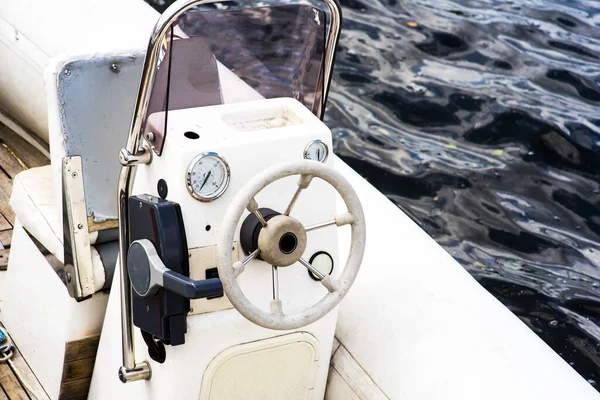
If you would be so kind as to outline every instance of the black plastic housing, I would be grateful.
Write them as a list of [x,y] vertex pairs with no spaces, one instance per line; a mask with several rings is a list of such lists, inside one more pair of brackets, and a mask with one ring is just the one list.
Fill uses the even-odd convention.
[[[180,205],[151,195],[131,196],[129,202],[129,244],[136,240],[147,239],[153,243],[159,256],[167,268],[189,278],[189,266],[188,247]],[[164,289],[160,289],[156,296],[142,297],[132,291],[133,315],[134,324],[142,330],[162,340],[165,344],[180,345],[185,343],[186,323],[186,318],[190,308],[190,300]]]

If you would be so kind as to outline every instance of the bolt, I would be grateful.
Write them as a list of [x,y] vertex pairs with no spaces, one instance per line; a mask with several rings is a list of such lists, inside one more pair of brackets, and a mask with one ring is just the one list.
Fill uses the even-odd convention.
[[73,172],[72,175],[73,178],[75,178],[79,175],[78,174],[77,172]]
[[155,140],[155,136],[153,132],[148,132],[146,135],[146,139],[150,142],[154,142]]
[[64,74],[67,76],[71,76],[71,71],[69,69],[65,69],[67,70],[64,70]]
[[77,225],[78,229],[83,229],[83,224],[79,223],[81,224],[78,224],[78,227]]
[[71,279],[71,275],[68,271],[66,274],[66,276],[67,282],[70,283],[72,278]]
[[119,65],[117,63],[113,63],[111,66],[112,71],[117,72],[118,72],[119,69]]

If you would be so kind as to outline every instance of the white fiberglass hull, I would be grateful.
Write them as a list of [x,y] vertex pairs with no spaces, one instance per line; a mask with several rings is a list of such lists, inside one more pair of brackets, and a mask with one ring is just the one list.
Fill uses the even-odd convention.
[[[378,191],[336,157],[334,166],[350,180],[362,201],[368,225],[367,246],[362,270],[354,286],[340,307],[336,336],[339,342],[332,361],[326,397],[334,399],[361,398],[458,399],[597,399],[598,393],[517,318],[487,292],[457,263],[421,229]],[[144,49],[150,32],[158,15],[140,0],[53,0],[10,0],[0,3],[0,105],[47,141],[48,119],[42,71],[51,58],[68,54],[111,52],[123,53],[123,49]],[[92,393],[103,399],[122,386],[116,375],[117,365],[107,365],[101,356],[94,374],[114,374],[114,385],[92,386]],[[120,343],[113,343],[109,359],[119,359]],[[349,246],[343,237],[339,240],[342,251]],[[109,307],[107,318],[115,318],[117,312]],[[151,385],[170,385],[167,381],[155,382]],[[31,294],[43,300],[44,293]]]

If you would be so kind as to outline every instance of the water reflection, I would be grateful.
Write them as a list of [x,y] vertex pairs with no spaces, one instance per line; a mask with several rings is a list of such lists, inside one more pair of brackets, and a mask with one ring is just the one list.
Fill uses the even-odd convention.
[[600,100],[600,4],[589,2],[409,1],[382,0],[366,3],[342,0],[346,17],[326,121],[335,133],[336,152],[398,205],[480,281],[587,379],[598,381],[600,367],[599,290],[600,242],[600,123],[597,110]]

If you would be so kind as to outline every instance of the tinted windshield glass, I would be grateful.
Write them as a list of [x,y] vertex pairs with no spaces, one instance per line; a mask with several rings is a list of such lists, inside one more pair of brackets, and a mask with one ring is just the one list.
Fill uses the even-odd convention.
[[169,115],[165,111],[246,101],[262,98],[291,97],[297,99],[319,117],[322,107],[323,73],[323,60],[325,49],[326,17],[323,11],[308,5],[289,5],[231,10],[196,10],[186,13],[171,30],[163,45],[162,59],[157,68],[154,87],[151,96],[145,133],[151,132],[155,135],[154,148],[157,153],[161,153]]

